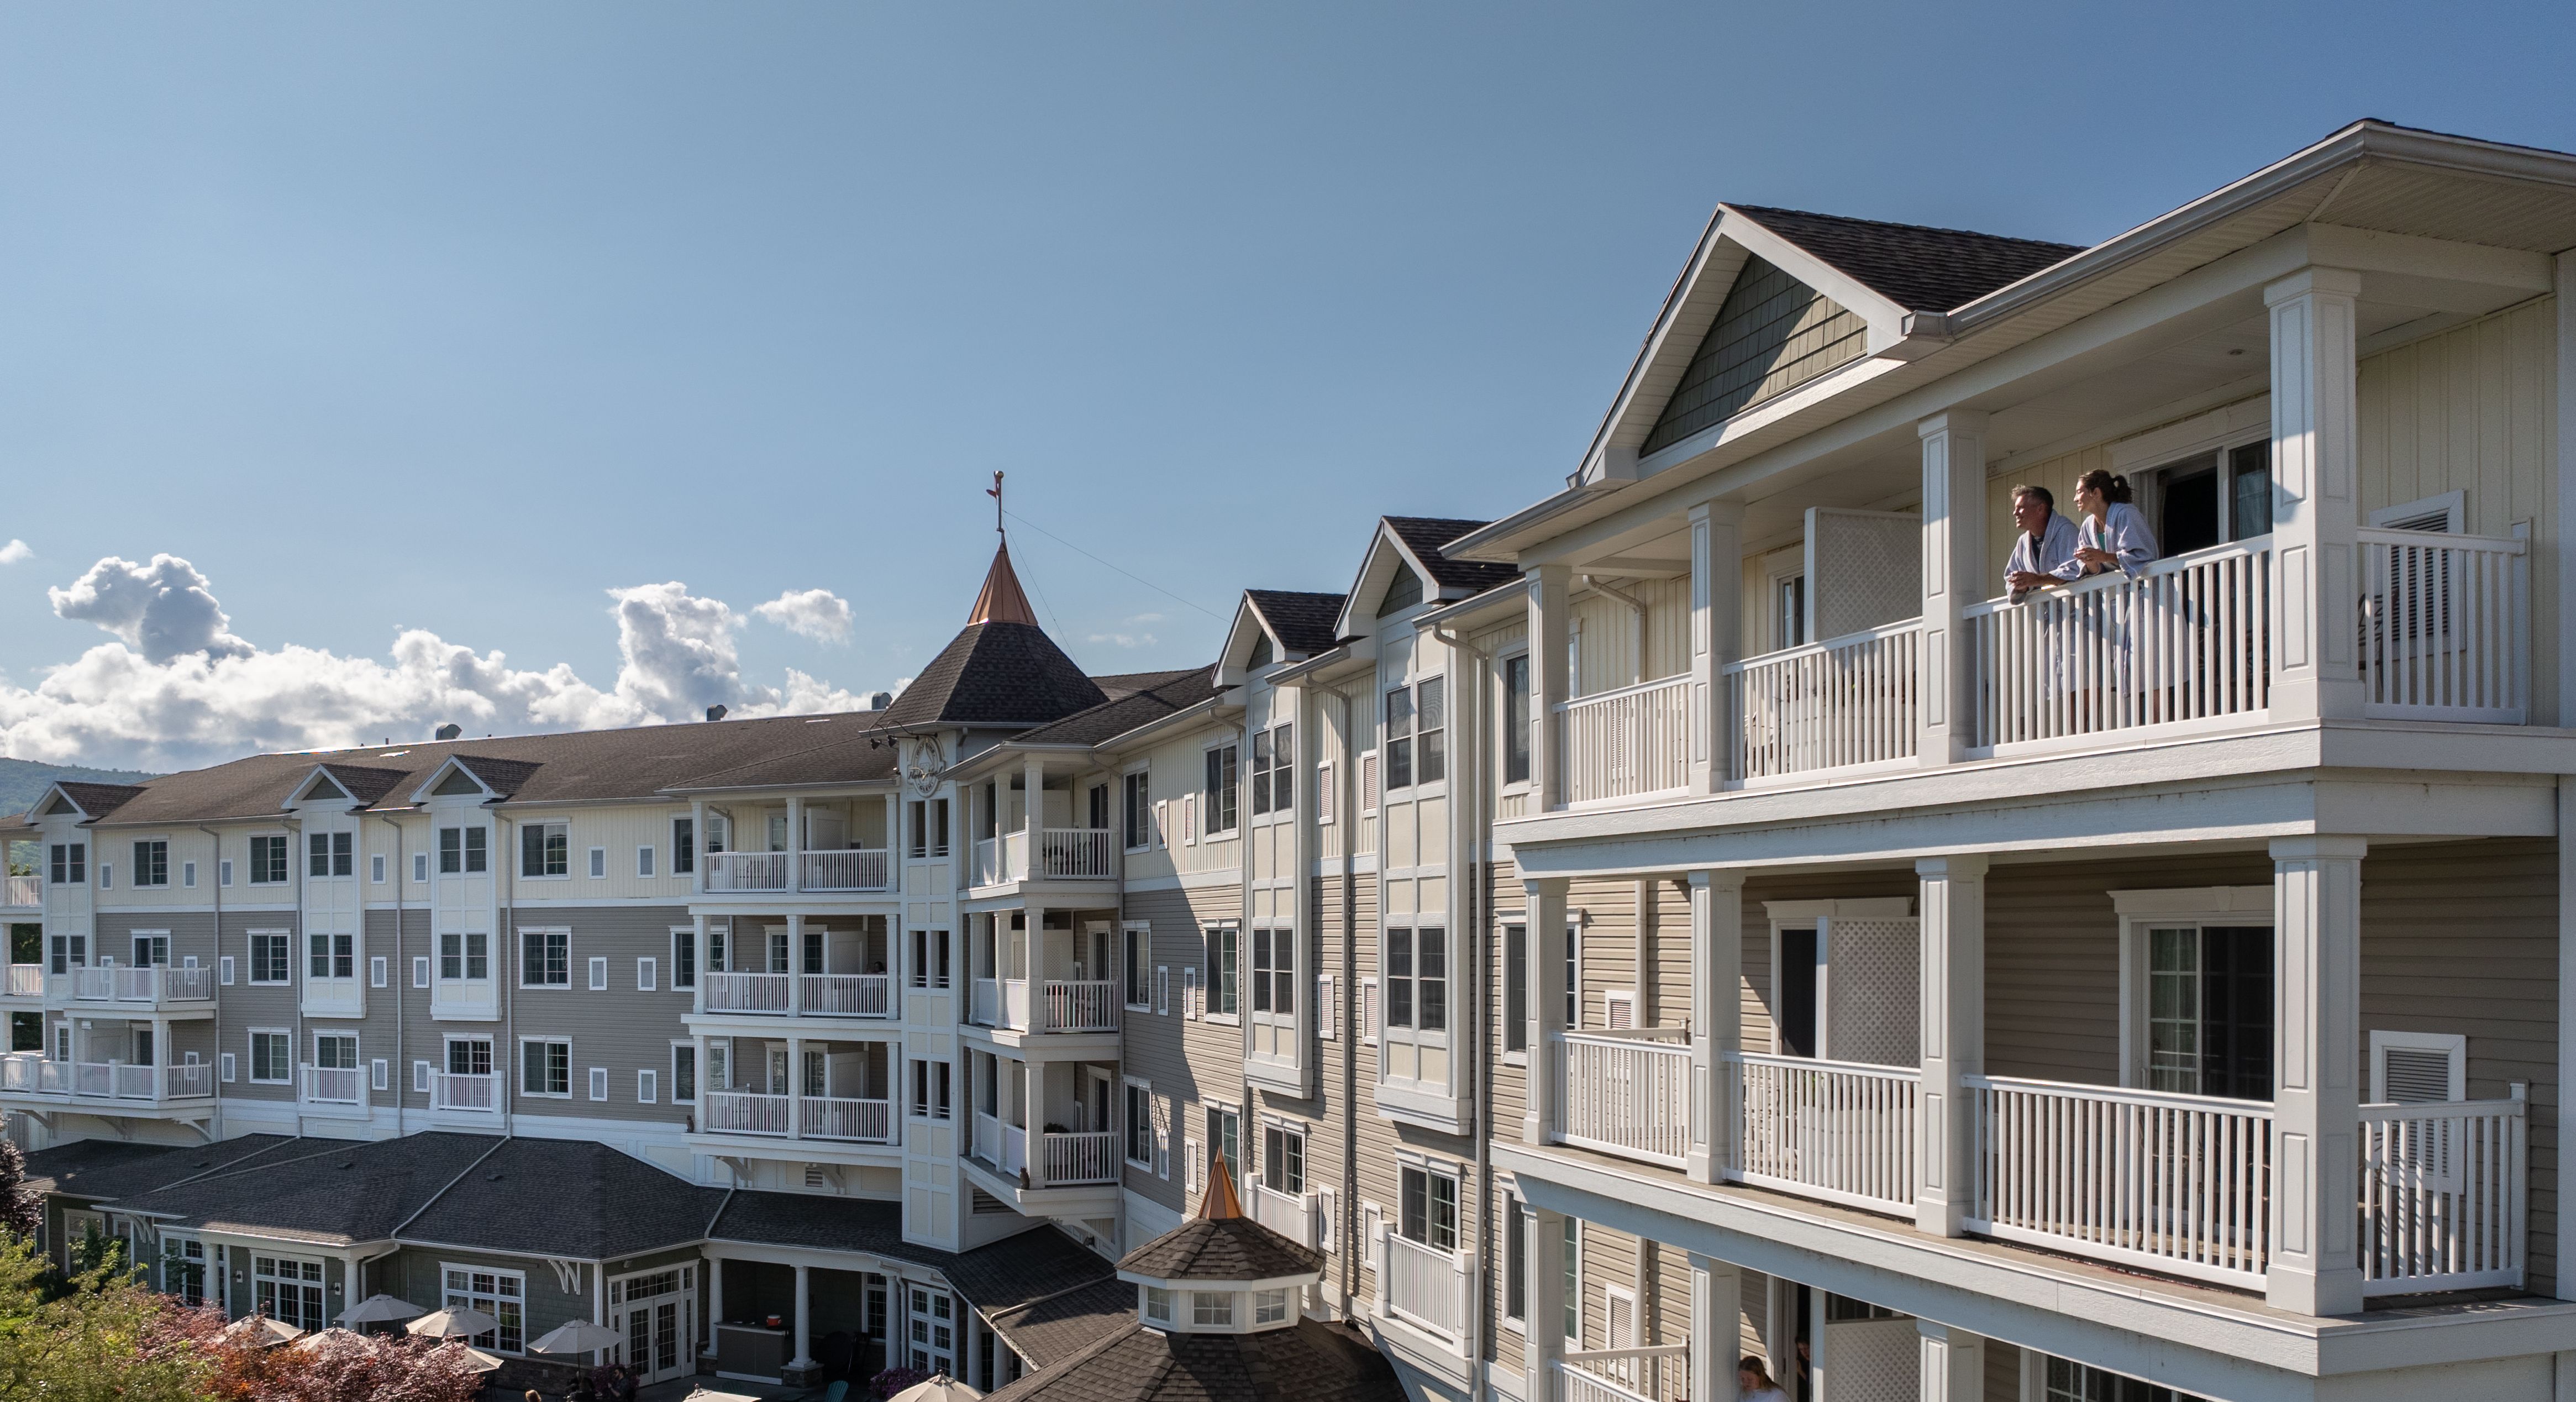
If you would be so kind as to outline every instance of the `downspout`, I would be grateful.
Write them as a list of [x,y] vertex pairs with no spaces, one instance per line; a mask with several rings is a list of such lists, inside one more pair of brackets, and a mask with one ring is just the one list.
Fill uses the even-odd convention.
[[[300,818],[290,817],[283,821],[292,835],[289,848],[292,869],[295,874],[295,895],[296,915],[294,943],[290,947],[290,968],[309,968],[309,955],[305,946],[309,936],[304,927],[305,876],[308,860],[304,845]],[[305,1034],[303,1005],[306,975],[297,975],[291,984],[295,998],[294,1040],[290,1048],[289,1066],[294,1128],[297,1138],[303,1137],[302,1095],[302,1055]]]
[[397,819],[387,817],[380,819],[395,831],[393,885],[395,893],[394,959],[388,982],[396,1008],[396,1053],[388,1080],[393,1090],[397,1112],[397,1139],[406,1132],[406,1092],[401,1081],[406,1053],[404,996],[407,971],[404,955],[404,907],[403,884],[405,878],[403,832]]
[[1315,682],[1315,689],[1340,702],[1342,751],[1336,807],[1341,827],[1342,952],[1339,1005],[1342,1079],[1343,1170],[1335,1230],[1342,1236],[1342,1306],[1346,1320],[1356,1315],[1358,1223],[1356,1071],[1360,990],[1356,974],[1356,929],[1355,848],[1357,839],[1355,714],[1350,694]]
[[[1459,766],[1459,775],[1470,785],[1467,833],[1467,936],[1473,956],[1468,966],[1476,971],[1474,995],[1469,1001],[1474,1077],[1471,1128],[1479,1208],[1476,1235],[1479,1272],[1471,1356],[1471,1397],[1480,1402],[1491,1395],[1490,1369],[1484,1366],[1483,1347],[1492,1336],[1492,1271],[1496,1196],[1492,1184],[1490,1121],[1493,1047],[1487,1034],[1492,981],[1487,971],[1488,941],[1486,923],[1491,811],[1483,792],[1487,756],[1481,732],[1461,752],[1475,758]],[[1432,630],[1433,637],[1455,651],[1475,659],[1477,692],[1472,705],[1460,705],[1457,715],[1477,717],[1479,732],[1486,714],[1485,689],[1494,660],[1488,653],[1466,642],[1442,624]]]
[[514,980],[508,973],[507,964],[516,959],[515,902],[516,843],[507,836],[511,819],[497,809],[492,809],[497,834],[503,838],[494,859],[502,864],[503,885],[501,929],[495,932],[495,943],[502,947],[494,951],[494,974],[503,1004],[504,1046],[495,1051],[506,1053],[510,1063],[507,1069],[495,1066],[501,1080],[499,1104],[502,1108],[504,1139],[515,1134],[515,1086],[522,1056],[515,1042],[515,1000],[511,993]]
[[[220,833],[201,824],[196,829],[208,835],[213,847],[214,928],[214,954],[216,969],[220,970],[224,933],[222,925],[222,862]],[[217,1090],[214,1100],[215,1107],[213,1140],[220,1141],[223,1137],[224,1095],[220,1088],[220,1067],[224,1044],[223,1019],[223,1000],[219,993],[215,1001],[214,1033],[216,1038],[215,1063],[218,1074]]]

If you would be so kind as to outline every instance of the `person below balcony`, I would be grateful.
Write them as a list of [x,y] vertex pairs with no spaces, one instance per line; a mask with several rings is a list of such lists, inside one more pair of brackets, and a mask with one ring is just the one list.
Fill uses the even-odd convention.
[[2053,495],[2045,487],[2022,485],[2012,488],[2013,515],[2022,532],[2013,542],[2005,571],[2005,584],[2012,601],[2018,604],[2031,590],[2068,584],[2082,577],[2085,568],[2077,559],[2078,534],[2074,523],[2054,512]]
[[2126,478],[2100,469],[2083,473],[2077,481],[2076,503],[2085,518],[2078,530],[2075,557],[2087,576],[2115,570],[2133,577],[2159,557],[2158,544],[2142,513],[2132,502],[2132,490]]

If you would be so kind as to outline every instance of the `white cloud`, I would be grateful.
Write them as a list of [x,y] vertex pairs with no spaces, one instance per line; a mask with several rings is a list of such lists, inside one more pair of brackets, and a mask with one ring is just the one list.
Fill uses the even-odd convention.
[[848,640],[854,616],[852,605],[825,589],[783,592],[778,598],[755,606],[753,612],[763,619],[796,633],[819,641],[840,643]]
[[401,630],[383,660],[294,645],[263,649],[235,636],[205,577],[184,560],[164,554],[144,566],[110,557],[69,586],[47,591],[59,616],[95,623],[116,637],[47,672],[32,689],[0,684],[0,752],[19,758],[167,769],[214,762],[247,752],[328,748],[423,734],[442,722],[458,722],[470,733],[520,733],[696,720],[708,705],[723,704],[737,717],[857,709],[861,695],[792,669],[778,688],[749,682],[742,675],[734,638],[745,619],[720,600],[694,596],[678,581],[609,590],[622,660],[613,688],[597,688],[564,664],[534,670],[514,668],[500,650],[479,653],[422,629]]
[[1148,633],[1111,632],[1087,634],[1087,641],[1094,643],[1104,643],[1127,649],[1139,648],[1154,645],[1158,640],[1155,635]]
[[34,551],[21,539],[12,538],[0,547],[0,565],[9,565],[19,563],[33,557]]

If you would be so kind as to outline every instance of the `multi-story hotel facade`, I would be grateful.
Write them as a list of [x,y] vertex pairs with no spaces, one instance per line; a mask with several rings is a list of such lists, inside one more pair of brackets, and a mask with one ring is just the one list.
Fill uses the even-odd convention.
[[[1339,594],[1247,589],[1208,667],[1087,677],[1039,630],[1002,553],[964,631],[900,696],[866,713],[258,756],[129,788],[61,783],[14,829],[0,1101],[48,1190],[55,1250],[96,1224],[178,1291],[315,1324],[371,1293],[508,1311],[507,1354],[574,1316],[610,1324],[647,1373],[797,1378],[852,1363],[917,1362],[990,1386],[1063,1360],[1135,1314],[1113,1259],[1178,1224],[1221,1162],[1253,1217],[1327,1259],[1304,1309],[1363,1327],[1422,1397],[1641,1402],[1724,1396],[1752,1354],[1799,1400],[2562,1396],[2576,1381],[2558,1110],[2576,1042],[2563,827],[2576,806],[2576,579],[2560,552],[2576,529],[2576,157],[2364,123],[2091,249],[1726,204],[1703,232],[1578,469],[1559,490],[1500,520],[1381,517]],[[2007,553],[2095,469],[2122,477],[2159,557],[2047,588],[2008,588]]]

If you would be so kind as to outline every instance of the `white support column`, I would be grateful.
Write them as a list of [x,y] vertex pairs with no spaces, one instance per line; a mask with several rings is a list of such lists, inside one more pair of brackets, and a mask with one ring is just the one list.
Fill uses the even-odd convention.
[[[1044,766],[1042,760],[1033,756],[1026,761],[1024,768],[1025,801],[1023,827],[1026,833],[1022,858],[1024,867],[1014,875],[1017,880],[1036,879],[1043,870],[1040,848],[1044,823]],[[1033,923],[1031,929],[1033,936],[1038,928]]]
[[[706,804],[701,800],[693,800],[691,804],[691,817],[690,830],[693,850],[691,854],[691,892],[702,896],[707,889],[709,814]],[[432,864],[435,882],[436,863]],[[705,947],[701,939],[701,951]]]
[[1945,1236],[1962,1236],[1975,1191],[1974,1099],[1961,1082],[1983,1071],[1984,878],[1989,861],[1981,854],[1918,859],[1920,890],[1920,963],[1917,1226],[1924,1232]]
[[1567,793],[1562,731],[1554,709],[1571,696],[1568,662],[1569,630],[1572,622],[1570,567],[1552,563],[1529,570],[1528,590],[1530,647],[1533,659],[1532,750],[1539,812],[1561,807]]
[[791,913],[787,918],[788,938],[789,943],[787,969],[789,979],[787,1011],[791,1017],[801,1015],[804,984],[804,946],[803,915]]
[[1918,422],[1922,459],[1922,629],[1919,652],[1921,711],[1918,762],[1926,766],[1958,763],[1973,740],[1978,660],[1969,644],[1963,610],[1987,597],[1995,583],[1985,540],[1987,414],[1961,408]]
[[1530,1402],[1549,1402],[1558,1396],[1556,1366],[1564,1351],[1562,1319],[1566,1308],[1564,1281],[1566,1267],[1565,1242],[1566,1218],[1561,1214],[1533,1208],[1527,1224],[1528,1260],[1526,1336],[1523,1351],[1525,1380],[1523,1397]]
[[2359,889],[2365,841],[2355,837],[2318,836],[2274,839],[2276,949],[2274,1039],[2273,1253],[2267,1280],[2268,1304],[2308,1316],[2354,1314],[2362,1310],[2361,1275],[2355,1256],[2359,1082]]
[[1523,1143],[1546,1144],[1556,1100],[1563,1091],[1554,1078],[1563,1055],[1555,1037],[1564,1030],[1564,942],[1567,927],[1566,902],[1568,883],[1562,879],[1536,879],[1524,881],[1527,954],[1530,964],[1527,975],[1529,1029]]
[[811,1309],[809,1267],[801,1263],[793,1265],[795,1302],[794,1309],[794,1356],[787,1366],[794,1370],[807,1370],[816,1366],[809,1349],[809,1332]]
[[1023,1063],[1026,1073],[1026,1094],[1023,1108],[1024,1140],[1027,1180],[1033,1189],[1047,1186],[1043,1151],[1043,1125],[1045,1121],[1045,1063],[1032,1060]]
[[[724,1322],[726,1318],[724,1302],[723,1279],[726,1258],[711,1256],[708,1260],[707,1320],[714,1324]],[[706,1330],[705,1354],[712,1355],[714,1351],[714,1333],[711,1327]]]
[[1693,726],[1690,779],[1692,792],[1708,793],[1720,790],[1731,776],[1738,726],[1726,689],[1723,669],[1742,658],[1742,624],[1741,505],[1734,503],[1706,503],[1691,509]]
[[[2558,1069],[2560,1086],[2576,1085],[2576,775],[2561,775],[2558,780],[2558,941]],[[2576,1212],[2562,1210],[2557,1216],[2556,1243],[2558,1267],[2553,1289],[2557,1298],[2576,1300]],[[2576,1203],[2576,1153],[2561,1151],[2557,1156],[2557,1189],[2561,1203]],[[2561,1391],[2561,1397],[2576,1398],[2576,1387]]]
[[1741,1279],[1737,1265],[1695,1253],[1689,1255],[1691,1301],[1688,1397],[1725,1398],[1735,1389],[1741,1330]]
[[1926,1319],[1917,1318],[1920,1363],[1919,1390],[1920,1402],[1982,1402],[1986,1395],[1984,1337]]
[[2362,699],[2353,616],[2359,596],[2357,548],[2358,504],[2356,299],[2362,282],[2356,273],[2311,267],[2266,287],[2270,319],[2274,568],[2277,576],[2275,613],[2281,631],[2274,648],[2276,674],[2270,704],[2273,716],[2292,720],[2359,715]]
[[805,846],[803,800],[799,797],[790,796],[786,801],[787,823],[788,869],[786,887],[790,892],[802,890],[802,852]]
[[1725,1058],[1741,1049],[1742,894],[1745,877],[1741,870],[1705,870],[1689,873],[1692,908],[1691,957],[1692,1134],[1686,1156],[1685,1172],[1694,1181],[1716,1183],[1730,1163],[1737,1124],[1735,1106],[1736,1064]]
[[790,1099],[790,1138],[802,1138],[804,1130],[803,1093],[802,1039],[791,1036],[787,1039],[788,1057],[786,1090]]
[[[2556,724],[2576,727],[2576,646],[2568,645],[2568,631],[2576,625],[2576,564],[2569,563],[2569,552],[2576,547],[2576,249],[2556,257],[2556,330],[2557,344],[2556,419],[2556,462],[2552,465],[2556,503],[2557,576],[2556,581]],[[2535,707],[2534,719],[2552,713]],[[2562,1155],[2562,1162],[2576,1161],[2576,1156]]]

